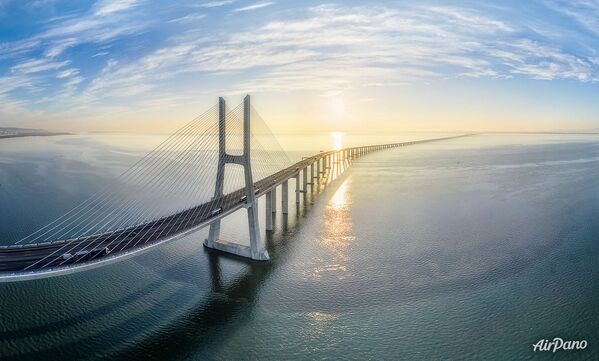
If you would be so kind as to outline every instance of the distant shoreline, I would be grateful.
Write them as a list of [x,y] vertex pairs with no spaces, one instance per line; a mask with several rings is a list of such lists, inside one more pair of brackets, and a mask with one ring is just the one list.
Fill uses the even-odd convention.
[[0,135],[0,139],[16,138],[23,137],[34,137],[49,136],[70,135],[74,135],[73,133],[69,133],[66,132],[62,133],[30,133],[12,134],[8,134]]

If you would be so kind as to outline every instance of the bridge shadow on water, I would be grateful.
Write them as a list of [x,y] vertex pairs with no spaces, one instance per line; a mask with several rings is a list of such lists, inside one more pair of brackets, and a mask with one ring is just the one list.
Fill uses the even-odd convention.
[[[266,232],[266,242],[272,260],[268,262],[252,262],[216,251],[205,249],[211,289],[200,302],[195,302],[189,309],[164,323],[156,320],[160,326],[149,332],[142,330],[131,330],[131,317],[125,317],[96,332],[74,335],[73,329],[94,328],[96,322],[134,303],[141,302],[162,287],[164,283],[179,275],[181,265],[193,264],[197,259],[197,255],[187,256],[171,266],[158,272],[160,276],[143,287],[116,300],[82,313],[70,312],[60,319],[29,327],[17,328],[4,324],[0,319],[0,345],[9,345],[13,354],[4,354],[4,346],[0,347],[0,360],[90,360],[99,359],[122,360],[140,359],[149,360],[177,360],[200,354],[209,358],[218,354],[219,346],[237,328],[250,320],[261,288],[291,254],[294,246],[294,236],[302,226],[301,219],[309,214],[316,196],[325,191],[325,187],[319,185],[314,191],[304,194],[303,201],[296,208],[295,214],[280,216],[274,231]],[[180,288],[168,292],[167,296],[132,316],[147,321],[165,315],[164,306],[174,309],[189,297],[190,289]],[[231,278],[223,274],[222,261],[241,267],[241,271]],[[345,172],[333,179],[325,178],[326,190],[335,190],[346,176]],[[37,338],[47,337],[50,333],[68,336],[54,337],[54,341],[40,346],[35,342]],[[2,293],[11,292],[11,285],[2,285]],[[119,340],[110,335],[122,335],[124,339]],[[113,341],[110,345],[105,344],[108,340]],[[206,287],[196,283],[195,287]],[[189,283],[189,277],[184,282]]]
[[[251,319],[252,308],[256,305],[256,299],[263,284],[285,261],[293,249],[294,234],[303,226],[299,220],[309,213],[316,196],[323,192],[325,187],[318,186],[314,191],[305,195],[301,205],[297,205],[294,216],[282,215],[281,222],[277,222],[280,228],[266,234],[267,245],[272,261],[262,263],[250,262],[238,257],[212,250],[207,250],[212,282],[212,294],[209,300],[146,339],[110,356],[110,360],[127,360],[136,355],[148,360],[183,359],[199,353],[208,358],[218,353],[218,343],[226,340],[232,329]],[[245,263],[247,267],[243,273],[225,285],[221,270],[220,263],[223,258]],[[346,173],[342,173],[332,180],[326,179],[327,189],[332,190],[339,186],[346,177]]]

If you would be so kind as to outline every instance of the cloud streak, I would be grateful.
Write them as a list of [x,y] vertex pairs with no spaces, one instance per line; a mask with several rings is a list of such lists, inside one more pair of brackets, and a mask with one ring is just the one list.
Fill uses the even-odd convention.
[[274,4],[274,2],[259,2],[261,3],[256,3],[248,6],[237,8],[232,11],[236,12],[245,12],[260,9],[270,6]]
[[235,2],[235,0],[225,0],[221,1],[214,1],[201,4],[194,6],[201,8],[215,8],[220,7],[231,4]]

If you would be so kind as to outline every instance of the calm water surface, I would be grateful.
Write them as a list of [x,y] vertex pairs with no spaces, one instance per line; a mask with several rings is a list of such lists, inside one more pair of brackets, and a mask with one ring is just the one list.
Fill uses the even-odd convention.
[[[446,359],[599,359],[599,221],[599,136],[569,135],[482,135],[385,151],[365,156],[327,187],[284,218],[278,211],[276,230],[266,235],[272,262],[253,264],[208,252],[202,246],[205,230],[124,262],[66,277],[0,285],[0,360],[209,360],[253,359],[280,360],[323,359],[423,360]],[[7,139],[0,143],[0,230],[5,244],[60,214],[105,185],[160,139],[146,137],[124,143],[121,135]],[[589,342],[585,351],[533,354],[531,345],[540,339],[558,337]],[[224,221],[223,236],[247,241],[242,213]]]

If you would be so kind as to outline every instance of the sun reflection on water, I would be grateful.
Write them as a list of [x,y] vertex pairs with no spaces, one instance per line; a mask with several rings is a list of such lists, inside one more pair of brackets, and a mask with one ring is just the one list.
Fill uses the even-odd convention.
[[355,239],[353,228],[353,222],[351,216],[351,198],[350,194],[351,186],[351,180],[349,178],[344,181],[331,198],[326,207],[322,221],[323,228],[322,235],[319,241],[321,246],[325,249],[327,256],[317,263],[310,273],[312,277],[319,278],[324,276],[329,277],[336,277],[340,279],[346,278],[349,274],[347,265],[349,260],[349,250]]

